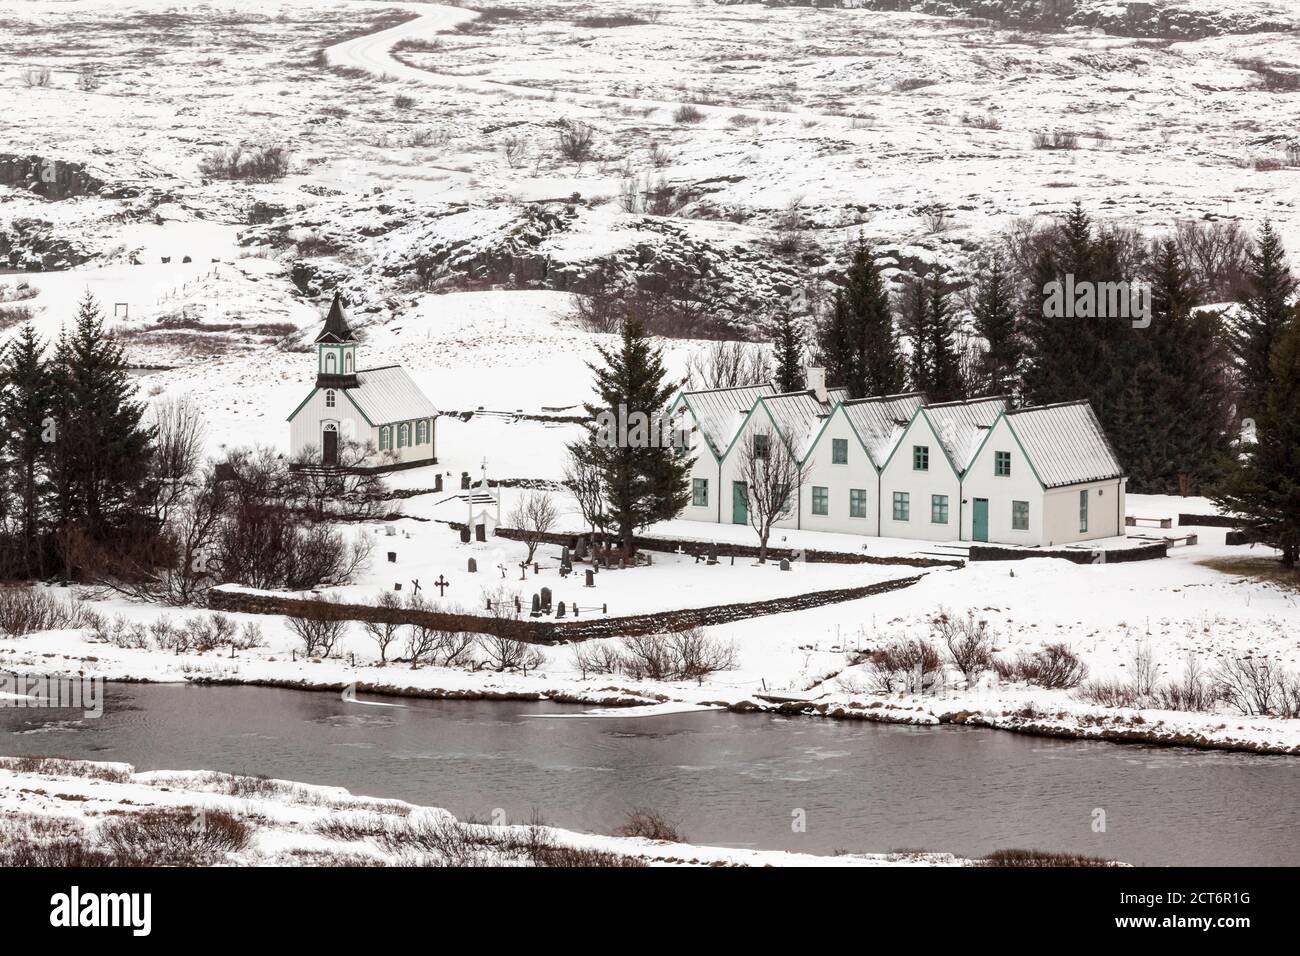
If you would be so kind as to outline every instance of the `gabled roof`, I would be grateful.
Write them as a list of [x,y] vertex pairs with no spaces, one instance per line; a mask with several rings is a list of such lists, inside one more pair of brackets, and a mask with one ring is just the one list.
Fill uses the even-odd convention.
[[997,396],[926,405],[924,409],[936,435],[956,470],[961,474],[966,471],[988,431],[1009,405],[1009,400],[1002,396]]
[[700,431],[716,457],[721,457],[728,449],[741,426],[759,399],[777,393],[771,384],[758,385],[685,392],[680,397],[693,413]]
[[768,411],[795,459],[800,462],[804,460],[811,449],[834,405],[827,406],[820,402],[810,390],[764,397],[760,401]]
[[322,342],[335,343],[356,342],[356,338],[346,321],[343,311],[341,297],[336,291],[323,328],[314,341],[318,343]]
[[373,426],[437,416],[439,412],[402,367],[394,365],[377,368],[358,370],[358,387],[348,388],[343,391]]
[[918,392],[895,395],[844,401],[842,405],[851,425],[876,466],[880,467],[887,458],[915,414],[922,406],[925,400],[924,396]]
[[1053,488],[1094,481],[1124,477],[1124,471],[1098,419],[1086,400],[1067,403],[1023,408],[1005,413],[1006,421],[1017,439],[1044,488]]

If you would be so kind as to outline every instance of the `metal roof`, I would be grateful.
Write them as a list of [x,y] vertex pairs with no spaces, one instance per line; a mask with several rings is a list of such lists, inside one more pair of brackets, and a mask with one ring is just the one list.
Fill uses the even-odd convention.
[[1059,487],[1086,482],[1124,477],[1124,472],[1096,416],[1087,401],[1018,409],[1006,413],[1006,421],[1023,448],[1041,482],[1048,488]]
[[770,383],[750,386],[686,392],[681,395],[694,415],[700,431],[716,455],[720,456],[727,450],[744,420],[759,399],[776,393],[774,387]]
[[970,465],[970,461],[998,416],[1008,408],[1008,398],[999,396],[929,405],[925,405],[925,413],[930,419],[937,437],[958,471],[964,473]]
[[341,295],[336,291],[324,325],[321,331],[315,339],[316,343],[325,342],[340,343],[356,341],[356,337],[348,325],[343,311]]
[[921,392],[845,401],[843,407],[853,428],[877,467],[883,463],[918,409],[922,407],[925,399]]
[[805,391],[764,397],[762,403],[768,410],[796,460],[803,462],[833,406],[820,403],[812,392]]
[[347,395],[374,426],[439,415],[438,411],[401,366],[393,366],[359,370],[356,374],[359,385],[345,390]]

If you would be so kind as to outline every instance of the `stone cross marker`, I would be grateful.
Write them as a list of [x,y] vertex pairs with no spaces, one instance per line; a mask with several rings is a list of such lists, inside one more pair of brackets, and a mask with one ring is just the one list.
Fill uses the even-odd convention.
[[440,596],[441,597],[445,596],[445,589],[449,586],[449,582],[446,581],[444,576],[440,574],[439,579],[433,585],[439,588]]

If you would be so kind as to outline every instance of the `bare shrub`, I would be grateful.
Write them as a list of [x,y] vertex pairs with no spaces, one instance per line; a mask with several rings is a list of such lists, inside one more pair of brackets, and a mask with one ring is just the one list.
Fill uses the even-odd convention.
[[245,849],[251,842],[253,830],[248,823],[223,810],[198,808],[177,808],[152,810],[115,817],[100,824],[99,833],[101,841],[119,863],[130,865],[171,866],[205,866],[218,862],[228,853]]
[[1246,656],[1229,658],[1220,662],[1212,676],[1215,695],[1244,716],[1270,716],[1290,718],[1300,717],[1300,679],[1284,670],[1280,665],[1266,657]]
[[[394,621],[364,621],[361,626],[365,632],[378,646],[381,666],[387,662],[386,654],[389,646],[395,642],[403,625]],[[401,608],[402,603],[396,592],[385,590],[380,592],[375,602],[376,606],[394,612]]]
[[41,631],[64,629],[78,629],[90,626],[94,620],[90,611],[74,595],[64,600],[50,590],[40,586],[0,586],[0,634],[9,637],[17,637]]
[[1007,849],[994,851],[981,859],[980,865],[988,867],[1019,868],[1064,867],[1111,867],[1117,865],[1113,862],[1099,857],[1077,854],[1034,850]]
[[922,220],[928,233],[935,234],[948,230],[951,226],[951,218],[945,206],[941,204],[936,203],[922,207],[920,211]]
[[691,104],[682,104],[673,114],[673,121],[680,125],[688,125],[700,123],[705,119],[705,114],[695,106]]
[[1078,134],[1070,131],[1056,130],[1054,131],[1038,131],[1033,134],[1033,145],[1036,150],[1073,150],[1078,148],[1079,142]]
[[1096,679],[1081,685],[1076,696],[1081,700],[1099,706],[1117,708],[1137,708],[1141,706],[1141,702],[1136,695],[1131,682],[1113,679]]
[[132,774],[122,766],[106,765],[94,762],[52,757],[28,756],[0,757],[0,768],[19,773],[36,774],[50,776],[63,776],[82,777],[118,783],[128,782]]
[[1213,710],[1219,701],[1219,694],[1214,684],[1204,672],[1197,658],[1190,652],[1187,656],[1181,679],[1155,687],[1153,693],[1154,706],[1163,709],[1194,712],[1205,712]]
[[947,648],[950,661],[963,677],[968,687],[985,671],[992,667],[992,639],[986,620],[976,619],[973,611],[969,610],[964,617],[954,617],[942,608],[938,615],[931,621],[932,633]]
[[527,162],[530,149],[528,142],[522,136],[511,134],[503,138],[501,146],[503,156],[508,166],[512,169],[518,168]]
[[590,124],[576,120],[563,120],[558,135],[558,146],[562,156],[572,162],[581,163],[591,158],[595,141],[595,130]]
[[938,651],[929,641],[898,639],[871,652],[867,658],[869,687],[877,693],[890,693],[909,690],[920,693],[928,686],[932,686],[943,676],[944,664]]
[[404,111],[410,110],[416,105],[416,101],[414,97],[408,94],[398,93],[393,98],[393,105],[397,110]]
[[200,174],[210,179],[241,180],[256,182],[268,182],[282,178],[288,173],[290,154],[286,147],[275,145],[247,145],[238,147],[218,148],[200,160],[199,167]]
[[1031,653],[1022,653],[1008,670],[998,669],[999,675],[1050,689],[1061,689],[1077,687],[1087,676],[1087,667],[1066,643],[1047,643],[1041,650]]
[[689,627],[663,634],[625,636],[621,640],[620,667],[629,678],[671,681],[699,679],[716,672],[734,669],[737,665],[737,651],[734,643],[708,637],[701,627]]
[[636,837],[665,842],[680,843],[686,842],[686,837],[679,831],[677,823],[658,811],[650,808],[639,807],[631,809],[625,816],[624,821],[615,831],[616,835],[628,837]]
[[48,67],[38,66],[40,67],[29,67],[24,70],[22,74],[23,84],[29,88],[42,88],[51,86],[52,70]]
[[619,672],[622,668],[622,658],[616,647],[608,643],[600,641],[574,644],[572,652],[573,663],[584,680],[590,674],[605,675]]
[[332,655],[337,644],[347,634],[348,622],[339,616],[338,609],[332,606],[338,603],[336,599],[323,599],[305,607],[296,614],[284,618],[286,625],[302,641],[304,657],[325,659]]
[[486,657],[487,664],[498,672],[510,670],[518,670],[525,674],[530,670],[535,670],[545,665],[546,661],[545,655],[535,645],[498,635],[485,634],[476,636],[477,645]]
[[715,389],[764,384],[771,380],[772,375],[767,349],[755,343],[719,340],[711,343],[702,351],[694,351],[687,359],[687,385],[693,389]]

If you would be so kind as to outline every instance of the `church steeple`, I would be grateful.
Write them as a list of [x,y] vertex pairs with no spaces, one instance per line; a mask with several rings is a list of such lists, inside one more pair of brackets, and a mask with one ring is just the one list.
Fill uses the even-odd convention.
[[340,294],[336,291],[323,328],[315,340],[318,351],[318,365],[317,388],[349,388],[358,386],[356,375],[356,353],[357,343],[355,335],[347,323]]

